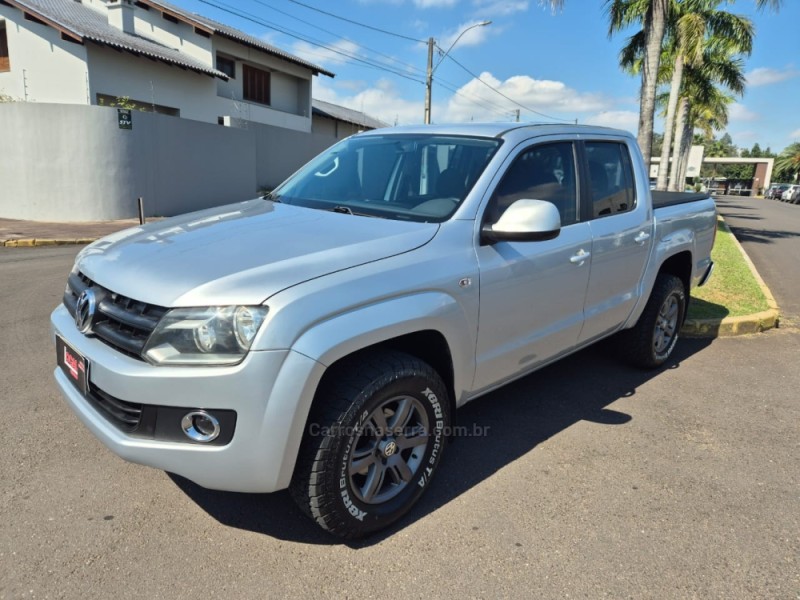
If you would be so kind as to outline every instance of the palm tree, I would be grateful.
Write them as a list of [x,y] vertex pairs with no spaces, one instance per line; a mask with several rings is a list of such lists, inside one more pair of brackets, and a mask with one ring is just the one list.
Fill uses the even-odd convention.
[[[674,58],[671,86],[667,111],[657,189],[663,190],[667,188],[668,175],[670,170],[669,160],[677,106],[680,99],[684,69],[690,66],[701,66],[706,55],[705,50],[709,44],[723,44],[733,53],[749,54],[752,49],[754,30],[752,22],[745,17],[732,14],[717,8],[722,0],[683,0],[683,2],[675,2],[672,9],[668,35],[668,47]],[[677,164],[673,173],[673,183],[677,172]]]
[[637,138],[646,166],[650,164],[657,87],[662,45],[671,4],[671,0],[606,0],[606,9],[609,19],[609,38],[615,33],[632,25],[641,24],[641,42],[643,49],[643,57],[640,70],[641,75],[640,108]]
[[776,158],[774,166],[776,171],[780,174],[780,178],[791,179],[800,184],[800,143],[795,142],[782,151],[780,155]]
[[[698,113],[705,115],[707,123],[712,119],[718,123],[727,123],[728,105],[732,103],[733,97],[719,89],[720,85],[736,95],[742,95],[745,89],[744,64],[736,49],[736,45],[730,45],[726,39],[711,39],[703,51],[703,58],[694,64],[686,66],[680,92],[680,105],[675,126],[675,137],[668,189],[672,191],[682,190],[685,179],[685,171],[681,177],[681,166],[688,158],[692,133]],[[698,109],[693,112],[692,107]]]
[[[672,2],[668,0],[605,0],[605,8],[609,18],[609,36],[632,25],[640,24],[642,42],[644,49],[641,72],[642,83],[641,88],[638,140],[646,164],[650,165],[650,158],[658,77],[663,40]],[[758,9],[770,9],[779,10],[784,0],[754,0]],[[550,0],[549,5],[555,10],[562,7],[564,0]],[[547,3],[547,0],[540,0],[540,3]]]
[[[671,173],[670,189],[676,191],[683,188],[683,184],[686,180],[686,174],[689,156],[693,139],[693,132],[695,128],[701,129],[707,137],[713,137],[713,132],[724,130],[728,123],[728,108],[735,100],[734,96],[721,90],[718,86],[714,85],[706,78],[700,78],[696,81],[692,81],[691,86],[697,88],[690,91],[691,102],[686,95],[681,103],[684,118],[676,129],[679,134],[676,138],[675,143],[677,154],[673,154],[673,161],[676,168],[674,179]],[[687,72],[687,79],[694,80],[694,76]]]

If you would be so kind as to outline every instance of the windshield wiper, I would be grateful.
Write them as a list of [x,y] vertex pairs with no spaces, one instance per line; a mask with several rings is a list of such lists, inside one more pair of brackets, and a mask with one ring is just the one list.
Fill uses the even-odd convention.
[[277,203],[281,203],[279,196],[275,195],[274,192],[266,192],[262,197],[263,199],[273,201],[271,202]]
[[353,215],[357,214],[353,212],[349,207],[341,205],[338,205],[331,208],[330,211],[338,213]]

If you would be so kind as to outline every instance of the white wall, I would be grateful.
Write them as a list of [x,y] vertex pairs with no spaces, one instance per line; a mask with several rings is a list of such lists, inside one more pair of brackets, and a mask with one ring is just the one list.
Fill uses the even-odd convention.
[[8,95],[15,99],[33,102],[47,102],[84,104],[88,102],[87,87],[86,46],[61,40],[60,32],[52,28],[24,20],[22,12],[14,8],[0,4],[0,18],[5,18],[9,49],[10,72],[0,73],[0,94]]
[[87,48],[90,74],[89,78],[92,103],[96,103],[96,93],[105,94],[116,97],[127,97],[136,100],[180,109],[180,117],[216,124],[221,115],[306,132],[311,131],[311,119],[252,103],[248,103],[218,96],[216,78],[162,63],[148,60],[89,44]]
[[180,116],[184,118],[216,123],[217,116],[213,106],[216,99],[216,86],[214,77],[151,60],[88,43],[89,78],[92,104],[96,104],[96,93],[105,94],[116,97],[126,97],[147,103],[153,103],[180,109]]
[[319,152],[337,141],[329,124],[316,126],[313,134],[251,123],[247,129],[216,125],[151,113],[132,112],[133,129],[125,130],[118,128],[117,109],[106,107],[18,102],[0,105],[0,217],[46,221],[79,221],[130,218],[137,215],[136,198],[143,196],[147,215],[168,216],[255,197],[260,185],[274,187]]
[[156,40],[169,47],[174,48],[210,66],[213,65],[212,43],[211,39],[195,33],[193,27],[183,22],[173,23],[163,18],[160,12],[154,9],[145,10],[136,6],[135,11],[135,29],[137,33],[145,37]]

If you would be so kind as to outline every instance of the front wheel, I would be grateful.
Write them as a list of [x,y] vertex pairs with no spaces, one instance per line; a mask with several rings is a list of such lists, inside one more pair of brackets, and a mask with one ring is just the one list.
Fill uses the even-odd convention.
[[426,489],[441,459],[450,421],[447,390],[441,378],[432,367],[415,357],[399,352],[387,352],[371,357],[362,356],[344,360],[323,384],[308,421],[290,490],[299,507],[323,528],[340,537],[351,538],[361,537],[390,525],[410,509]]
[[636,366],[644,368],[656,368],[665,363],[673,352],[678,339],[680,329],[683,324],[686,307],[686,293],[683,282],[677,276],[661,273],[657,278],[650,297],[641,316],[634,327],[619,334],[619,344],[628,361]]

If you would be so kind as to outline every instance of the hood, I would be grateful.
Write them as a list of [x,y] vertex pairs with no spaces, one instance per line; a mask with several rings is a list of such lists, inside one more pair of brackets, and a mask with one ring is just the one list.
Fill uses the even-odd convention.
[[358,216],[292,206],[259,199],[202,211],[122,231],[97,241],[83,250],[77,260],[80,271],[103,287],[137,300],[166,307],[221,305],[256,305],[284,289],[315,278],[410,251],[427,243],[437,233],[438,225]]

